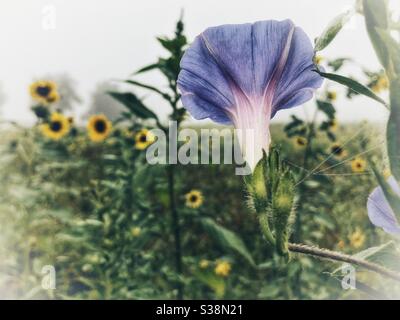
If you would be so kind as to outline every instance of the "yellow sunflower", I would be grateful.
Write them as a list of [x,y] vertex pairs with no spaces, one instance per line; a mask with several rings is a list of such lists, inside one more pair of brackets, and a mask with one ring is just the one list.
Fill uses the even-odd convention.
[[332,145],[330,150],[333,155],[339,158],[345,157],[347,154],[346,150],[339,144],[336,143]]
[[191,191],[185,195],[186,201],[186,205],[187,207],[195,209],[201,206],[203,202],[203,196],[201,192],[197,190],[193,190]]
[[349,238],[351,246],[357,249],[363,246],[364,242],[365,242],[366,238],[365,234],[359,229],[357,228],[350,236]]
[[135,138],[135,148],[139,150],[143,150],[145,149],[155,141],[155,137],[153,133],[147,129],[141,129],[140,131],[136,133]]
[[60,96],[58,92],[56,91],[54,91],[50,93],[47,99],[46,99],[48,104],[55,103],[56,103],[60,100]]
[[307,145],[307,139],[303,137],[296,137],[295,140],[295,144],[300,147],[303,147]]
[[366,164],[367,164],[365,160],[361,158],[355,158],[355,159],[351,161],[351,168],[353,172],[358,173],[364,172],[366,168]]
[[87,126],[88,134],[90,139],[95,142],[100,142],[106,139],[107,137],[111,132],[112,128],[112,124],[105,115],[101,114],[99,115],[94,115],[90,117]]
[[231,265],[229,262],[225,261],[218,261],[216,265],[214,270],[215,274],[220,276],[223,277],[227,277],[229,274],[231,270]]
[[65,136],[69,132],[70,128],[70,124],[67,118],[61,114],[59,113],[53,113],[50,117],[50,121],[41,125],[40,128],[42,132],[43,135],[49,138],[54,140],[58,140]]
[[40,103],[47,105],[48,104],[58,102],[60,98],[58,93],[57,90],[57,86],[55,82],[46,80],[42,80],[34,82],[30,86],[30,93],[32,98]]

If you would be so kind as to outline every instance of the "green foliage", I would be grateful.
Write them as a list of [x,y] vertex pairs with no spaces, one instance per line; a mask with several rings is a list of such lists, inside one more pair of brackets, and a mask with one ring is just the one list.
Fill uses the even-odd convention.
[[356,81],[350,78],[336,74],[318,71],[319,74],[323,77],[336,82],[345,86],[359,94],[365,95],[366,96],[384,105],[385,106],[387,106],[386,102],[367,87]]
[[230,249],[235,251],[241,255],[253,266],[255,266],[255,263],[250,253],[241,238],[233,232],[217,224],[216,222],[209,218],[202,218],[201,222],[203,226],[210,235],[215,241],[216,243],[221,245],[223,249]]
[[131,112],[138,117],[142,119],[148,119],[150,118],[157,119],[157,118],[156,114],[143,104],[143,103],[135,94],[131,93],[123,93],[109,92],[110,97],[111,96],[115,99],[120,102]]

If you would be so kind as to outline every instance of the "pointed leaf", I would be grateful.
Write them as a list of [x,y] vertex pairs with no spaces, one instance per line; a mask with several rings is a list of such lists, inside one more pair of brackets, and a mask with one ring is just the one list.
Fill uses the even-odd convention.
[[320,100],[317,100],[317,106],[320,111],[324,112],[329,119],[334,119],[336,110],[332,104],[332,103]]
[[121,103],[137,116],[143,119],[148,119],[150,118],[157,119],[157,115],[145,106],[142,102],[137,96],[132,93],[124,93],[112,92],[108,92],[109,95]]
[[150,90],[157,93],[163,97],[165,99],[169,101],[171,100],[171,98],[168,94],[163,92],[155,87],[145,84],[139,82],[134,80],[127,80],[123,82],[125,82],[136,86],[137,86]]
[[387,107],[387,103],[381,98],[378,96],[367,87],[352,79],[347,77],[331,73],[327,73],[316,70],[319,74],[323,77],[341,84],[358,93],[368,97],[382,104]]
[[134,73],[134,74],[138,74],[153,70],[153,69],[157,69],[160,68],[160,64],[157,62],[158,63],[151,64],[140,69],[135,72]]
[[231,249],[235,251],[244,257],[251,265],[255,266],[255,263],[252,257],[241,238],[231,231],[219,225],[210,218],[205,218],[201,220],[201,222],[207,232],[209,232],[210,236],[214,238],[222,247]]

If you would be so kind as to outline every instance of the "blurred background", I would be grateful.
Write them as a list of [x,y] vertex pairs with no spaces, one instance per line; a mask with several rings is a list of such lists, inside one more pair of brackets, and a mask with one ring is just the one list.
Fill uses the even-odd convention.
[[[44,1],[15,0],[0,3],[0,36],[4,43],[0,62],[2,91],[8,97],[2,104],[2,116],[7,119],[14,119],[27,124],[33,124],[33,118],[27,111],[29,95],[26,89],[32,80],[50,75],[63,78],[69,85],[78,99],[70,98],[75,113],[80,116],[84,116],[92,104],[98,90],[113,79],[125,78],[133,71],[148,63],[161,54],[162,50],[154,40],[155,36],[168,35],[182,10],[188,38],[192,39],[207,27],[232,23],[243,23],[268,19],[280,20],[289,18],[304,29],[311,39],[317,37],[336,14],[344,11],[353,5],[353,0],[325,1],[323,4],[314,0],[304,0],[300,1],[284,0],[215,1],[161,0],[138,1],[120,0],[110,1],[106,0],[68,1],[64,0]],[[374,70],[378,65],[366,33],[362,16],[355,16],[335,40],[335,43],[322,53],[327,57],[351,57],[361,65]],[[341,99],[338,108],[338,115],[343,122],[364,119],[378,121],[385,118],[385,112],[381,110],[377,111],[369,100],[360,97],[356,104],[351,104]],[[145,81],[160,85],[165,85],[158,74],[150,74],[143,77]],[[287,121],[291,112],[280,112],[275,121]],[[348,67],[347,73],[356,76],[361,75],[357,67]],[[157,98],[148,97],[150,104],[155,106],[162,103]],[[160,114],[166,115],[162,107],[156,108]],[[400,6],[397,1],[393,1],[392,6]],[[49,19],[51,27],[45,27]]]

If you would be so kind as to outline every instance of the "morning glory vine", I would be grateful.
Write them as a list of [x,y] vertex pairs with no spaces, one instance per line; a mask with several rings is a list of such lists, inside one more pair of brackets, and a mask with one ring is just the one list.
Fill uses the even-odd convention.
[[[279,110],[296,107],[311,99],[322,83],[324,78],[347,87],[350,91],[371,98],[388,109],[390,114],[387,126],[387,149],[392,175],[388,183],[374,164],[374,159],[368,159],[380,185],[371,195],[368,203],[369,217],[374,224],[391,233],[398,233],[400,213],[400,195],[398,183],[400,175],[400,43],[391,34],[393,24],[388,15],[387,1],[364,0],[357,1],[354,7],[336,17],[316,40],[314,46],[301,28],[295,26],[290,20],[280,21],[267,20],[251,24],[227,25],[209,28],[199,35],[185,53],[181,61],[181,70],[177,82],[181,93],[183,105],[196,120],[208,118],[217,123],[233,125],[237,129],[254,131],[254,138],[250,141],[239,137],[242,153],[253,173],[244,180],[250,200],[250,207],[257,215],[261,231],[270,251],[280,256],[287,262],[290,258],[290,252],[304,254],[326,259],[354,264],[399,281],[400,275],[380,265],[361,258],[312,246],[290,242],[292,226],[296,218],[296,211],[299,201],[298,185],[307,179],[310,175],[303,175],[297,180],[291,169],[281,158],[278,149],[271,148],[270,121]],[[339,74],[329,73],[319,67],[316,61],[316,54],[327,47],[354,14],[364,14],[367,31],[376,53],[389,81],[390,101],[386,102],[368,87],[351,78]]]

